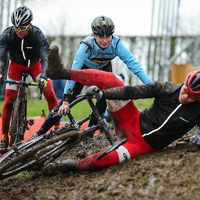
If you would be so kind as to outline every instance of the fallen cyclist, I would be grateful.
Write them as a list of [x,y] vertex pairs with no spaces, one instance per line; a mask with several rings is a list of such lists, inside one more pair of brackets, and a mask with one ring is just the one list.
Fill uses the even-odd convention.
[[[51,175],[58,171],[65,173],[72,171],[93,171],[124,161],[128,159],[132,159],[138,156],[149,153],[153,150],[159,150],[164,148],[174,141],[181,137],[196,125],[200,126],[200,70],[196,70],[189,73],[185,80],[184,84],[176,84],[169,82],[158,82],[158,81],[138,86],[123,86],[123,84],[113,73],[94,70],[67,70],[59,66],[53,66],[49,64],[46,71],[47,76],[53,79],[62,78],[73,80],[85,85],[90,86],[87,92],[95,91],[94,97],[98,99],[105,98],[107,102],[109,112],[114,122],[116,134],[120,140],[126,138],[127,142],[105,156],[99,160],[96,159],[102,152],[102,151],[78,161],[71,159],[64,160],[63,162],[57,163],[50,163],[42,169],[44,175]],[[131,99],[143,99],[145,98],[155,98],[153,104],[148,108],[141,111],[137,109]],[[104,80],[110,80],[107,82]]]

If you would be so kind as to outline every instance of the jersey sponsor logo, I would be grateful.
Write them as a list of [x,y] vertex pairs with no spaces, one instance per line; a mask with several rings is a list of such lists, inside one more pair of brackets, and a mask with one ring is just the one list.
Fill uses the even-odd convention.
[[189,123],[190,122],[182,117],[179,118],[185,122]]
[[125,161],[123,160],[127,160],[131,158],[130,155],[129,151],[123,146],[120,146],[120,147],[116,149],[116,151],[119,157],[119,163]]
[[127,157],[126,153],[123,153],[123,158],[124,156],[125,160],[128,160],[128,155]]
[[34,47],[26,47],[26,49],[32,49]]
[[96,60],[88,59],[92,62],[94,62],[98,64],[104,64],[109,62],[110,61],[112,60],[101,61],[103,60]]

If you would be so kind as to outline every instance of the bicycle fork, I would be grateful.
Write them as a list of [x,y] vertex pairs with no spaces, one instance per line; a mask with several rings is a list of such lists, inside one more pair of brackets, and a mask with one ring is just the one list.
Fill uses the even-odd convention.
[[98,121],[101,125],[107,137],[107,138],[112,146],[112,147],[108,149],[102,153],[97,157],[97,160],[99,160],[104,157],[104,156],[108,154],[119,147],[120,146],[127,142],[127,139],[125,138],[120,141],[116,143],[114,141],[109,131],[108,130],[106,120],[103,118],[101,116],[98,110],[91,99],[88,99],[88,101],[92,109],[94,114]]
[[101,116],[98,110],[91,99],[88,99],[88,102],[90,106],[91,107],[94,114],[97,119],[98,123],[100,123],[102,128],[105,133],[107,137],[107,138],[112,146],[113,146],[115,142],[114,141],[109,131],[108,132],[107,124],[106,120],[103,118]]

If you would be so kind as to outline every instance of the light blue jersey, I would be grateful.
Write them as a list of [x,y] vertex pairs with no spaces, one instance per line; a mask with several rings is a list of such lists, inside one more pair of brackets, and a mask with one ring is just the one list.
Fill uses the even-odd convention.
[[[119,37],[113,35],[113,37],[110,45],[105,49],[100,48],[98,44],[96,42],[93,36],[89,36],[83,39],[77,52],[75,58],[73,62],[72,69],[81,69],[85,64],[88,68],[95,69],[100,69],[107,65],[108,63],[109,62],[117,56],[124,62],[127,66],[143,83],[148,83],[153,81],[150,78],[146,73],[141,67],[139,63],[126,47],[124,45],[121,41]],[[75,81],[69,80],[67,80],[64,91],[64,94],[72,94],[75,83]]]

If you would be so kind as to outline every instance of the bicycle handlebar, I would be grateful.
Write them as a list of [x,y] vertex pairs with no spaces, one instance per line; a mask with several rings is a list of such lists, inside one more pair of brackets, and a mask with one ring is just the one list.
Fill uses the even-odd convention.
[[[76,99],[69,104],[69,108],[71,108],[76,104],[86,99],[88,99],[88,96],[92,96],[87,94],[83,93],[85,94],[81,94],[76,96],[78,98]],[[53,116],[51,117],[55,118],[53,117],[57,117],[60,115],[56,112],[52,114]]]
[[32,82],[18,81],[9,80],[5,79],[4,82],[5,83],[18,84],[27,85],[34,86],[38,86],[39,84],[40,83]]
[[75,97],[80,98],[81,98],[81,97],[86,99],[90,98],[88,99],[93,99],[94,97],[92,96],[96,93],[93,91],[90,93],[86,93],[80,94]]
[[[27,82],[20,80],[22,81],[17,81],[9,80],[5,79],[4,82],[4,83],[17,84],[21,84],[27,86],[39,86],[39,83],[33,82]],[[40,93],[39,98],[41,101],[42,97],[42,91],[40,88]]]

